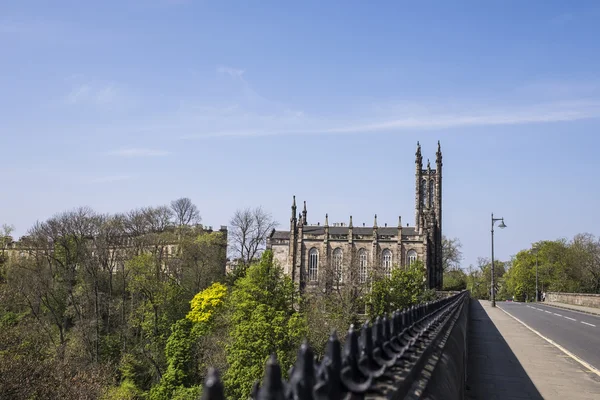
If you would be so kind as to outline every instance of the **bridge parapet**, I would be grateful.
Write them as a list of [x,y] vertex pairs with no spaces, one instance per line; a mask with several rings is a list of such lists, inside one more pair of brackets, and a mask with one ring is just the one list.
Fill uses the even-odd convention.
[[[378,317],[372,324],[368,321],[359,329],[351,326],[343,347],[334,332],[329,338],[325,357],[317,364],[311,347],[304,342],[299,349],[295,365],[290,369],[288,382],[283,380],[281,368],[273,355],[267,363],[262,385],[256,382],[251,398],[255,400],[289,400],[394,399],[463,399],[466,378],[468,303],[470,294],[465,291],[457,294],[396,312],[391,316]],[[202,400],[225,400],[224,388],[217,371],[211,368],[204,386]]]
[[550,292],[547,292],[546,297],[547,301],[554,302],[583,306],[591,307],[600,308],[600,294],[576,293]]

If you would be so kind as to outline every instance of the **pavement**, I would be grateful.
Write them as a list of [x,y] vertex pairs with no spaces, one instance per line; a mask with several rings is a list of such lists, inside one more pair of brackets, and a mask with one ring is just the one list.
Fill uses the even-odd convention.
[[[511,315],[521,317],[534,324],[547,333],[555,326],[577,336],[583,331],[581,342],[592,337],[586,329],[599,329],[600,321],[595,328],[582,323],[583,317],[594,318],[580,313],[575,321],[554,315],[555,309],[548,314],[545,310],[539,311],[522,303],[498,302],[496,308],[492,308],[489,301],[472,300],[470,306],[469,339],[466,399],[502,399],[590,399],[600,399],[600,376],[581,364],[575,359],[544,339],[516,320]],[[589,346],[581,346],[591,349],[598,341],[594,340]],[[565,322],[574,325],[565,329]],[[569,314],[563,312],[568,318],[574,318]],[[600,334],[600,329],[591,333]],[[587,358],[595,362],[595,357]]]

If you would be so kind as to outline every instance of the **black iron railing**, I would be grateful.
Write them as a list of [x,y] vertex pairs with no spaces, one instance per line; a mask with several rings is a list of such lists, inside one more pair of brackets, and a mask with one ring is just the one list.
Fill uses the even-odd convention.
[[[466,336],[469,294],[465,291],[455,295],[393,313],[391,317],[378,317],[372,325],[367,321],[358,331],[351,325],[343,348],[334,332],[329,339],[325,355],[320,363],[316,362],[312,349],[305,343],[301,345],[295,364],[290,371],[288,381],[283,381],[280,366],[273,355],[268,361],[262,385],[255,384],[251,398],[257,400],[321,400],[366,399],[463,399],[466,376]],[[202,400],[225,400],[224,388],[217,371],[212,368],[207,376],[202,395]]]

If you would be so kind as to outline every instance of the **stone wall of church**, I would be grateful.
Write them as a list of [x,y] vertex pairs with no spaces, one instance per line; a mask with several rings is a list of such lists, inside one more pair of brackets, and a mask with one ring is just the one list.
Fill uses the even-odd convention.
[[[404,241],[400,245],[396,242],[387,241],[378,243],[376,248],[372,240],[356,240],[350,243],[346,240],[342,241],[329,240],[327,244],[321,239],[304,239],[300,256],[302,260],[303,273],[307,275],[309,260],[309,253],[312,248],[317,248],[319,256],[319,275],[332,265],[333,252],[339,248],[342,250],[344,268],[358,268],[358,252],[362,249],[366,250],[368,270],[371,271],[373,267],[381,269],[381,257],[384,250],[389,249],[392,253],[392,265],[402,267],[406,266],[408,262],[407,255],[410,250],[416,250],[418,259],[426,263],[426,252],[425,245],[419,241]],[[274,257],[287,275],[291,277],[292,271],[292,266],[288,265],[289,261],[289,241],[278,241],[277,243],[273,243],[269,246],[273,252]]]
[[284,244],[275,244],[271,246],[274,258],[277,261],[278,265],[282,267],[285,274],[291,276],[291,269],[288,264],[289,248],[289,242],[285,242]]

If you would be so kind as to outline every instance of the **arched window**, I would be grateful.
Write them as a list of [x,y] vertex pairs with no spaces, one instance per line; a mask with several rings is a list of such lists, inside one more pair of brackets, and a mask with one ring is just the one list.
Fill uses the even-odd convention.
[[429,182],[429,189],[428,193],[429,199],[429,207],[433,207],[434,201],[434,182],[435,181],[431,180]]
[[308,280],[312,282],[316,282],[318,279],[318,251],[316,248],[312,248],[309,252],[309,259],[308,276]]
[[358,254],[359,262],[359,268],[358,273],[359,283],[365,283],[367,280],[367,251],[364,249],[360,249]]
[[417,252],[414,250],[409,250],[407,254],[408,265],[410,266],[411,265],[417,260]]
[[388,249],[387,249],[383,251],[382,256],[382,266],[384,274],[387,278],[391,277],[392,267],[392,252]]
[[421,182],[420,191],[420,193],[421,203],[424,208],[426,206],[427,194],[427,182],[424,178]]
[[338,248],[336,248],[333,253],[334,275],[334,281],[337,282],[342,282],[343,280],[343,254],[342,249]]

